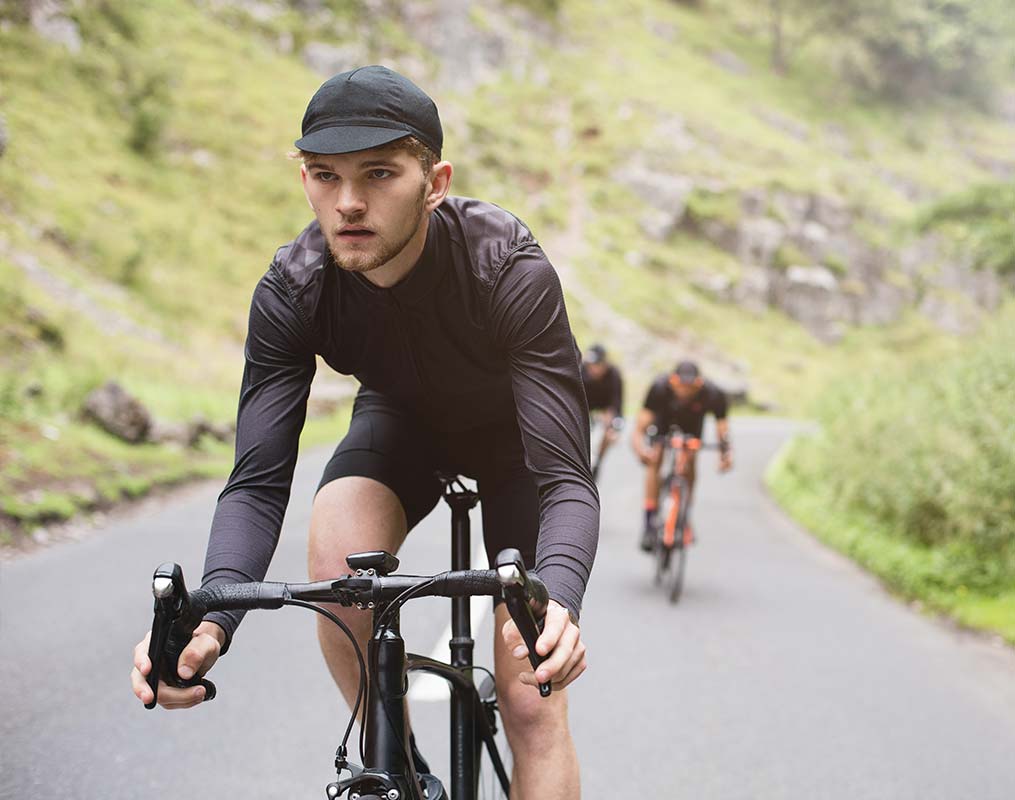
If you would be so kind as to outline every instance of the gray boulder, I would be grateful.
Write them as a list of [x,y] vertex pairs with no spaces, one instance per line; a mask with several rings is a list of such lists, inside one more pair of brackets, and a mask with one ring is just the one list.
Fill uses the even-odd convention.
[[754,110],[756,116],[771,127],[798,141],[807,141],[810,137],[810,129],[806,124],[772,108],[759,108]]
[[686,211],[687,200],[694,187],[693,181],[684,175],[668,175],[648,168],[639,164],[632,164],[615,174],[614,178],[629,187],[648,207],[639,217],[639,223],[646,235],[657,241],[662,241],[676,231],[683,219]]
[[786,227],[776,220],[768,217],[749,217],[741,220],[737,232],[737,255],[742,264],[767,268],[772,265],[775,254],[784,241],[786,234]]
[[690,280],[691,284],[705,294],[720,302],[727,303],[734,300],[734,282],[727,276],[720,273],[710,272],[700,272],[693,275]]
[[844,322],[849,316],[849,304],[840,289],[838,280],[829,269],[819,266],[793,266],[788,268],[779,293],[779,307],[792,318],[799,322],[818,339],[827,343],[833,343],[841,339],[845,331]]
[[131,443],[139,443],[146,440],[152,425],[152,417],[148,410],[137,399],[130,395],[115,381],[110,381],[88,395],[82,409],[84,417],[93,421],[109,433]]
[[72,53],[80,52],[82,45],[82,40],[76,23],[65,15],[65,4],[56,0],[29,0],[29,17],[31,26],[40,37],[63,46]]
[[933,291],[926,294],[920,304],[919,311],[936,325],[942,331],[955,335],[965,335],[975,332],[979,326],[981,313],[969,299],[957,294],[940,291]]
[[749,266],[744,268],[740,278],[732,289],[733,300],[744,309],[756,314],[762,314],[769,306],[772,287],[769,271],[763,268]]
[[727,50],[718,50],[711,53],[711,61],[728,73],[740,76],[748,75],[751,71],[749,65],[731,51]]

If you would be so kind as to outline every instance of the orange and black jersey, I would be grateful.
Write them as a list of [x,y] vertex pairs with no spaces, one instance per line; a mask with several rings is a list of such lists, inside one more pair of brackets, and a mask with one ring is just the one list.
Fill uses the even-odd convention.
[[[450,197],[431,214],[424,251],[409,275],[387,290],[335,265],[318,224],[313,222],[294,241],[281,248],[253,294],[238,415],[235,466],[217,505],[207,555],[204,584],[262,579],[276,546],[289,493],[307,401],[318,355],[333,370],[355,376],[362,385],[415,414],[431,430],[458,434],[507,420],[518,422],[526,465],[538,487],[540,514],[536,567],[554,599],[578,613],[596,551],[600,505],[589,467],[588,413],[579,371],[580,358],[571,332],[557,275],[528,229],[506,210],[476,200]],[[236,622],[217,618],[230,635]]]
[[728,411],[728,402],[725,393],[710,381],[705,380],[701,388],[695,396],[685,403],[680,402],[670,385],[670,375],[665,375],[656,379],[648,391],[644,403],[644,408],[651,411],[655,417],[655,423],[660,432],[664,432],[673,426],[678,426],[685,434],[701,438],[706,414],[711,412],[717,420],[726,418]]

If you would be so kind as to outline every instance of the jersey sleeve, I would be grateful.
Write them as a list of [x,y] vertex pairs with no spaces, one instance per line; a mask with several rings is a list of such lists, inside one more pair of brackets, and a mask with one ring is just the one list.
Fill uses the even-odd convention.
[[726,418],[728,413],[728,399],[726,393],[716,386],[712,386],[711,389],[712,398],[711,399],[710,408],[716,420],[721,420]]
[[665,415],[668,401],[668,390],[664,380],[656,380],[650,387],[643,403],[643,408],[652,412],[658,421]]
[[526,464],[537,484],[540,501],[540,517],[535,568],[546,584],[551,597],[578,615],[596,552],[599,529],[599,497],[590,471],[588,411],[579,366],[579,355],[572,336],[558,277],[541,249],[534,244],[515,252],[499,273],[490,293],[490,311],[495,340],[507,355]]
[[[218,501],[211,528],[202,586],[262,580],[275,550],[288,500],[297,456],[299,436],[305,420],[307,400],[317,361],[309,343],[308,325],[286,291],[282,278],[272,268],[256,286],[251,305],[245,351],[245,363],[238,409],[234,468]],[[227,634],[227,648],[243,612],[212,613],[207,618],[221,625]]]
[[620,371],[616,367],[612,367],[611,372],[612,379],[611,394],[611,406],[617,416],[623,416],[624,411],[623,402],[623,380]]

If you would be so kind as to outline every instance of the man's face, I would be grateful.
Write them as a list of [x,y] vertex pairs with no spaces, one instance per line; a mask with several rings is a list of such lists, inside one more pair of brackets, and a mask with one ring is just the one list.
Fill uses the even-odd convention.
[[682,404],[687,402],[695,396],[699,391],[702,383],[700,379],[696,379],[686,383],[682,381],[675,373],[670,380],[670,384],[677,398]]
[[590,378],[597,381],[602,379],[605,375],[607,371],[607,366],[605,362],[601,361],[594,363],[587,363],[586,366],[587,372]]
[[315,155],[308,157],[301,171],[306,196],[316,215],[335,261],[343,269],[356,272],[367,272],[383,265],[399,254],[421,229],[430,185],[416,158],[404,150],[385,148],[336,155]]

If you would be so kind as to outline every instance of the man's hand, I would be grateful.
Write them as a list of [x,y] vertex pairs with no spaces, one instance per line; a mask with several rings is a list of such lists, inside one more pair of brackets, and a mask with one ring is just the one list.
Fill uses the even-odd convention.
[[[535,687],[540,683],[552,682],[554,689],[562,689],[579,677],[586,668],[586,648],[581,640],[579,627],[572,622],[567,610],[551,598],[548,604],[543,631],[536,643],[537,654],[549,656],[535,672],[520,673],[521,682]],[[520,660],[528,658],[528,650],[513,620],[509,619],[502,628],[502,635],[509,650],[515,658]]]
[[651,467],[661,464],[662,451],[663,449],[662,443],[657,443],[648,448],[641,446],[636,447],[636,454],[643,465]]
[[[208,621],[200,623],[194,631],[192,640],[182,652],[176,669],[181,678],[190,680],[194,675],[203,676],[214,665],[225,642],[225,633],[219,625]],[[153,666],[147,655],[151,631],[134,648],[134,667],[131,673],[132,689],[142,704],[151,702],[153,694],[146,680]],[[201,686],[183,688],[171,687],[160,680],[158,694],[160,705],[167,709],[188,708],[205,701],[205,689]]]

